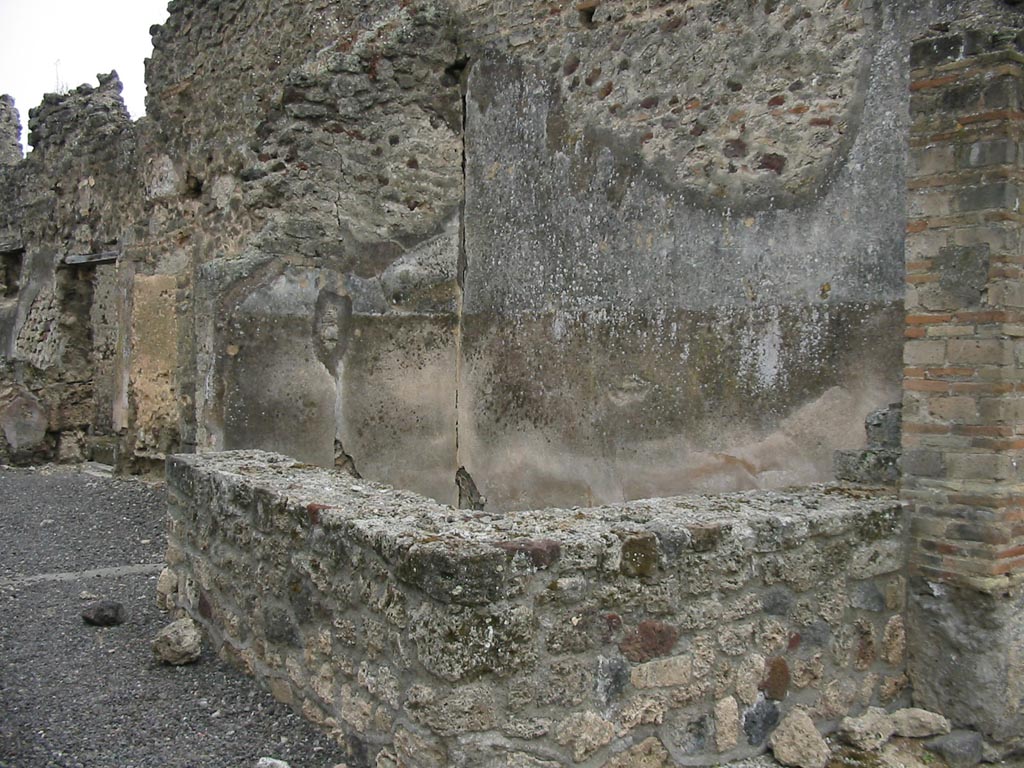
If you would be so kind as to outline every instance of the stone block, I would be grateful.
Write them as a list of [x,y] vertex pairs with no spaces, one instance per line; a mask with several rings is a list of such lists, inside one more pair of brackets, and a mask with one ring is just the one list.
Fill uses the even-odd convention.
[[1001,339],[983,340],[961,339],[951,339],[946,342],[946,359],[951,366],[1009,365],[1013,364],[1013,344]]
[[996,209],[1013,211],[1017,209],[1019,194],[1019,188],[1017,184],[1010,182],[990,182],[971,187],[962,188],[958,193],[957,202],[958,211],[967,212]]
[[837,480],[848,482],[872,485],[895,485],[899,478],[899,463],[900,455],[898,451],[879,449],[870,449],[866,450],[844,450],[836,451],[833,456],[833,470]]
[[988,287],[988,301],[992,306],[1018,309],[1024,307],[1024,283],[1018,280],[1011,281],[995,281]]
[[[537,659],[534,617],[528,609],[522,606],[508,611],[460,609],[444,612],[422,607],[413,617],[410,633],[418,651],[421,663],[434,674],[453,682],[488,672],[503,676],[532,668]],[[460,642],[454,645],[451,638],[460,638]]]
[[911,581],[908,593],[908,667],[914,685],[915,703],[928,710],[940,712],[955,722],[972,722],[996,742],[1008,742],[1020,737],[1024,714],[1014,693],[1024,682],[1015,659],[1021,648],[1021,597],[1019,588],[986,593],[968,585],[932,583],[916,577]]
[[950,768],[972,768],[982,761],[984,754],[984,743],[981,733],[969,730],[959,729],[926,742],[925,746],[927,750],[940,755]]
[[906,646],[906,633],[903,616],[897,615],[890,618],[885,627],[883,634],[882,655],[886,662],[894,666],[902,664],[905,658]]
[[885,710],[875,707],[870,707],[863,715],[854,718],[848,717],[842,720],[836,734],[845,742],[859,749],[870,751],[878,751],[884,746],[895,732],[895,726],[892,720]]
[[968,480],[1001,480],[1016,479],[1018,475],[1018,469],[1012,456],[1002,454],[982,453],[950,453],[946,454],[947,477]]
[[825,768],[831,755],[829,747],[818,731],[809,715],[802,709],[795,709],[785,717],[773,733],[769,742],[774,757],[780,764],[796,768]]
[[726,752],[736,747],[739,742],[740,728],[739,707],[735,698],[728,696],[716,702],[714,709],[715,735],[715,744],[718,752]]
[[989,271],[991,260],[991,250],[988,242],[969,245],[949,245],[940,247],[933,257],[932,270],[938,277],[938,286],[950,301],[944,306],[934,306],[935,309],[946,308],[956,310],[980,305],[984,298],[984,291],[989,282]]
[[30,393],[22,391],[14,394],[5,401],[0,399],[0,428],[6,441],[15,455],[30,455],[36,453],[45,453],[47,449],[47,428],[48,422],[46,410],[40,401]]
[[941,64],[957,60],[962,54],[964,43],[963,36],[958,34],[947,35],[920,40],[913,44],[911,50],[911,67],[920,69],[934,67]]
[[905,450],[899,461],[902,474],[906,476],[928,478],[938,478],[945,477],[947,472],[945,455],[940,451],[928,449]]
[[786,697],[790,685],[791,675],[787,661],[781,656],[769,658],[766,663],[763,678],[759,687],[769,699],[781,700]]
[[1007,138],[976,141],[958,147],[956,162],[962,168],[976,168],[1012,164],[1017,161],[1018,144],[1015,140]]
[[647,662],[634,667],[631,673],[630,678],[633,686],[640,689],[680,686],[690,683],[693,678],[693,662],[691,656],[684,655]]
[[437,600],[463,605],[483,605],[502,598],[504,553],[495,547],[468,546],[456,539],[445,542],[439,541],[411,547],[400,561],[396,573],[399,579],[418,587]]
[[777,704],[761,695],[753,706],[748,707],[742,714],[742,727],[747,739],[747,743],[751,746],[759,746],[765,743],[771,733],[779,722],[780,714]]
[[951,725],[948,719],[939,714],[918,708],[906,708],[895,711],[891,715],[892,721],[895,727],[895,735],[910,738],[923,738],[945,734],[951,732]]
[[957,169],[957,159],[956,148],[952,145],[945,144],[921,148],[914,148],[910,150],[910,174],[915,177],[922,177],[937,174],[951,173]]
[[951,396],[949,397],[934,397],[929,400],[928,407],[930,415],[936,419],[947,421],[965,423],[976,423],[979,417],[978,406],[978,400],[970,396]]
[[661,656],[665,656],[671,653],[679,637],[679,631],[676,627],[657,620],[644,620],[619,644],[620,650],[628,660],[638,662],[644,662]]
[[946,217],[954,213],[954,206],[957,202],[953,195],[944,189],[925,188],[921,190],[915,190],[909,193],[907,201],[908,217],[925,219]]
[[558,743],[571,749],[574,762],[581,762],[612,741],[615,736],[615,728],[613,724],[596,713],[588,711],[570,716],[558,724],[555,731],[555,738]]
[[903,362],[908,366],[942,366],[946,360],[946,342],[931,340],[909,340],[904,345]]
[[[494,686],[486,684],[473,684],[454,689],[449,695],[436,698],[424,706],[408,710],[413,719],[429,728],[435,733],[441,736],[450,736],[474,732],[489,731],[497,726],[501,712],[498,705],[498,695]],[[586,738],[590,732],[582,734],[579,738]]]
[[666,768],[672,764],[669,754],[662,743],[655,737],[650,737],[633,747],[611,758],[602,768]]

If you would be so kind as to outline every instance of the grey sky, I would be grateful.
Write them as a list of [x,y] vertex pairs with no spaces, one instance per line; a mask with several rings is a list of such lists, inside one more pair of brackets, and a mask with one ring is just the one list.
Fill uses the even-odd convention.
[[44,93],[75,87],[83,83],[96,84],[96,74],[116,70],[124,85],[123,96],[131,116],[138,119],[144,112],[144,61],[153,51],[148,27],[166,21],[167,0],[0,0],[0,29],[4,38],[0,50],[0,92],[13,96],[21,116],[23,130],[22,143],[27,144],[28,110],[40,103]]

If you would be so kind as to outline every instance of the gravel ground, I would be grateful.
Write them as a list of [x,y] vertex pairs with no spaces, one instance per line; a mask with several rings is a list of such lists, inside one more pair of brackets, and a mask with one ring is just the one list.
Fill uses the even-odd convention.
[[[221,768],[254,768],[262,756],[287,761],[292,768],[330,768],[343,760],[338,746],[208,650],[195,665],[173,668],[154,661],[149,643],[168,618],[155,607],[155,580],[165,553],[163,490],[138,481],[105,478],[77,469],[55,467],[30,470],[0,468],[0,768]],[[116,628],[86,626],[79,615],[83,608],[96,597],[121,601],[128,611],[128,622]]]

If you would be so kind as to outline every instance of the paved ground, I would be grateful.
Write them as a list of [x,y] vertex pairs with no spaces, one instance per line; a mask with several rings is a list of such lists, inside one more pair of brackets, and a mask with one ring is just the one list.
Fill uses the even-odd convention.
[[[198,664],[174,669],[154,661],[149,641],[169,619],[154,606],[155,582],[165,551],[163,490],[134,480],[104,478],[77,469],[53,467],[25,470],[0,467],[0,768],[254,768],[262,756],[287,761],[292,768],[330,768],[342,760],[337,746],[207,650]],[[97,597],[119,600],[128,608],[128,621],[117,628],[97,628],[86,625],[79,616],[84,606]]]

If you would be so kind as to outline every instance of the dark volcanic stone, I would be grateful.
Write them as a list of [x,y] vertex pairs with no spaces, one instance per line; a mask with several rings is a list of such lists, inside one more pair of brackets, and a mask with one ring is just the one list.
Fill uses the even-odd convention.
[[981,762],[983,753],[982,734],[973,731],[965,730],[955,730],[948,734],[937,737],[926,742],[924,748],[943,757],[951,768],[971,768]]
[[105,627],[121,625],[127,618],[125,609],[121,603],[111,600],[102,600],[89,604],[81,615],[86,624]]
[[648,533],[628,538],[623,542],[622,551],[621,569],[622,573],[628,576],[649,576],[658,567],[659,561],[658,541],[654,534]]
[[779,721],[779,710],[775,703],[769,699],[759,698],[756,704],[743,713],[743,729],[749,745],[756,746],[763,744]]

